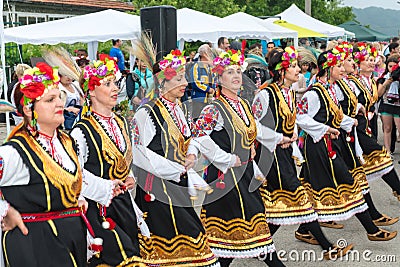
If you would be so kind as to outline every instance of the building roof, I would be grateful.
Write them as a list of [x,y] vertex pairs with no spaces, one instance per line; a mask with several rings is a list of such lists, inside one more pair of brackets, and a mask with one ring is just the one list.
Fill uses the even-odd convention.
[[90,7],[101,8],[109,9],[124,10],[134,10],[134,9],[133,5],[125,2],[121,2],[116,0],[30,0],[30,2],[42,3],[57,4],[67,5],[80,6]]

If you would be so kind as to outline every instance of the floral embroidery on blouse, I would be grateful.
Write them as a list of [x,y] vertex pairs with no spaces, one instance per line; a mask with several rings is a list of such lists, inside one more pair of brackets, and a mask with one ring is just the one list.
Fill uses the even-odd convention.
[[303,97],[297,104],[297,113],[298,115],[307,114],[308,112],[308,101],[307,97]]
[[261,119],[261,117],[263,109],[261,101],[259,97],[258,96],[252,106],[252,111],[256,119]]
[[0,180],[1,180],[3,175],[4,161],[2,157],[0,157]]
[[206,135],[208,134],[204,131],[210,131],[214,129],[217,123],[217,121],[219,113],[215,106],[210,106],[206,107],[201,113],[194,126],[192,132],[193,137],[201,137]]
[[138,127],[136,119],[134,118],[132,122],[132,133],[133,141],[133,145],[137,145],[140,144],[139,137],[139,127]]

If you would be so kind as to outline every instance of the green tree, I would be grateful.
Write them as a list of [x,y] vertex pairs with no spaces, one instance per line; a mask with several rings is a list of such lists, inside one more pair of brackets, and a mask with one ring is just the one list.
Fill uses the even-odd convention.
[[185,8],[185,7],[200,11],[209,14],[221,17],[223,17],[245,10],[247,6],[240,6],[232,0],[207,0],[209,1],[200,0],[141,0],[127,1],[132,2],[135,7],[135,11],[132,13],[139,15],[140,13],[140,8],[152,6],[165,5],[169,5],[173,6],[178,9]]
[[[327,23],[334,25],[338,25],[347,21],[351,20],[355,18],[351,7],[347,7],[341,6],[344,2],[341,0],[312,0],[311,5],[312,13],[312,17]],[[305,6],[305,0],[292,0],[288,1],[274,0],[234,0],[235,3],[242,7],[244,4],[246,7],[246,13],[250,14],[254,16],[272,16],[278,14],[282,12],[292,5],[293,3],[297,5],[300,9],[304,10]]]

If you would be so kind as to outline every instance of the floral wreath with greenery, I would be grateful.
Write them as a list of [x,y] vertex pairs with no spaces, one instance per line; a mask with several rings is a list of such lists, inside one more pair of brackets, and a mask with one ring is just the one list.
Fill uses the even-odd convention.
[[225,51],[219,54],[213,61],[214,69],[213,67],[212,71],[219,74],[220,75],[222,74],[226,66],[230,66],[235,65],[242,66],[244,63],[245,59],[243,55],[242,56],[241,51],[233,50],[234,49],[226,51]]
[[24,75],[19,79],[20,85],[20,90],[23,94],[23,104],[24,106],[30,103],[34,100],[38,100],[51,89],[57,88],[60,80],[58,73],[58,68],[53,68],[44,62],[40,62],[33,68],[25,70]]
[[350,55],[353,53],[353,45],[347,42],[343,42],[339,45],[337,46],[342,49],[343,49],[343,50],[345,54],[344,60],[345,59]]
[[354,55],[354,61],[359,64],[360,63],[365,60],[366,55],[367,56],[370,56],[377,57],[378,53],[378,52],[375,47],[372,47],[368,44],[361,42],[356,44],[359,51],[355,52],[354,51],[353,57]]
[[173,50],[159,62],[159,67],[161,71],[157,74],[157,78],[162,79],[170,80],[175,76],[176,76],[179,71],[183,69],[186,63],[186,59],[184,55],[183,57],[184,51],[182,51],[182,52],[178,49],[174,49],[176,50]]
[[323,69],[335,66],[337,65],[345,59],[346,53],[344,49],[339,46],[337,46],[334,48],[325,55],[326,59],[327,59],[325,63],[324,63],[322,67]]
[[112,75],[119,79],[120,73],[117,65],[114,59],[105,54],[101,54],[98,60],[93,61],[93,65],[88,65],[84,67],[83,74],[84,81],[83,88],[84,92],[91,91],[95,90],[95,86],[100,86],[105,78]]
[[298,59],[298,53],[293,45],[288,47],[286,47],[282,55],[281,59],[282,61],[276,65],[275,70],[279,70],[283,69],[286,70],[292,63]]

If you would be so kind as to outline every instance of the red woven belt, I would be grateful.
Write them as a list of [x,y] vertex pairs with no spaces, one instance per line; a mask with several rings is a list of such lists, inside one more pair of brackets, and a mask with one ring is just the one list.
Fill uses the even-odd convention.
[[81,215],[81,210],[78,206],[74,208],[70,208],[65,210],[59,211],[48,212],[40,213],[22,213],[21,215],[23,222],[42,222],[44,221],[57,219],[69,217],[80,217]]

